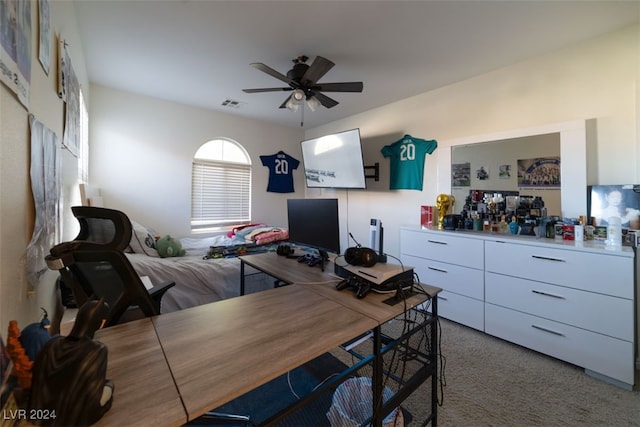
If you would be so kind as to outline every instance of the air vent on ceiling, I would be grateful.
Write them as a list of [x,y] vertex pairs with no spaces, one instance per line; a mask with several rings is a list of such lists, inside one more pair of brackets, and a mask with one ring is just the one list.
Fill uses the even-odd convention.
[[231,108],[240,108],[241,105],[245,103],[235,100],[230,99],[226,99],[220,104],[223,106]]

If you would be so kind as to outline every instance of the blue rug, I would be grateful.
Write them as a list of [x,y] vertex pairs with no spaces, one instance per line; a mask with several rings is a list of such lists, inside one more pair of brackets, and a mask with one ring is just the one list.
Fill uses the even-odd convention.
[[[245,415],[250,417],[250,426],[263,424],[265,420],[299,400],[296,396],[305,397],[326,380],[345,370],[348,367],[331,354],[327,353],[296,369],[271,381],[212,411],[225,414]],[[328,390],[319,397],[285,419],[278,422],[277,426],[306,427],[312,427],[331,426],[326,415],[332,403],[333,390]],[[214,425],[235,426],[244,426],[248,424],[228,422],[200,418],[189,423],[188,426],[210,426]],[[405,410],[403,410],[405,422],[411,419],[411,415]]]
[[[328,378],[345,370],[347,366],[331,355],[327,353],[302,366],[290,371],[288,375],[281,376],[214,410],[216,412],[245,415],[249,415],[252,424],[258,425],[279,411],[284,409],[295,403],[299,399],[295,396],[305,397]],[[282,421],[279,425],[288,425],[316,427],[330,424],[325,415],[331,404],[331,390],[324,395],[313,401],[295,414]]]

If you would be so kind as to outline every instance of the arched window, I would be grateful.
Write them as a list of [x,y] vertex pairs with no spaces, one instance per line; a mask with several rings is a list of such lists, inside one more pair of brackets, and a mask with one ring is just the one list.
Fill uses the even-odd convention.
[[251,163],[248,153],[239,143],[229,139],[218,138],[207,142],[200,147],[194,156],[192,167],[191,228],[192,232],[202,232],[219,230],[230,227],[250,223],[251,201]]

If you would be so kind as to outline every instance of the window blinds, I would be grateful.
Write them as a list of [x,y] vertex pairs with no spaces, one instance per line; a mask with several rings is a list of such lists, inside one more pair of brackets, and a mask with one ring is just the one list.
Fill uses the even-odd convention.
[[193,230],[215,228],[250,223],[250,196],[251,174],[250,165],[235,164],[226,162],[217,162],[199,160],[193,163],[192,172],[192,191],[191,226]]

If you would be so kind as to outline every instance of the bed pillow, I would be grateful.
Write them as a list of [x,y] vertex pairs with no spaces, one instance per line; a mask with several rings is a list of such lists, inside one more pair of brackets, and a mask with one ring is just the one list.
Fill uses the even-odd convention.
[[145,254],[154,257],[160,257],[155,247],[156,238],[155,237],[156,233],[151,230],[132,220],[131,222],[132,226],[132,235],[129,247],[131,252]]

